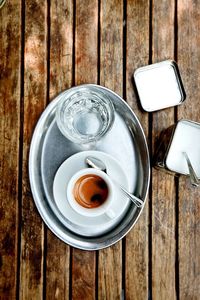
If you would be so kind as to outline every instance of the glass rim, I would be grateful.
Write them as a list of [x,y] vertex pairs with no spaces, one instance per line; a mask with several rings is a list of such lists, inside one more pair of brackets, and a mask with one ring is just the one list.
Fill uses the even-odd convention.
[[[110,97],[103,91],[99,91],[97,88],[93,87],[89,87],[80,86],[79,90],[75,91],[74,92],[73,88],[68,90],[59,101],[56,112],[56,119],[57,125],[62,134],[67,138],[73,142],[79,144],[88,144],[92,142],[96,142],[97,141],[107,133],[111,128],[114,122],[114,106],[112,101]],[[68,101],[68,105],[67,103],[65,110],[69,107],[70,103],[76,100],[76,95],[82,96],[83,94],[83,97],[85,92],[86,95],[97,96],[99,102],[100,100],[103,106],[107,109],[108,113],[108,123],[104,129],[96,134],[90,136],[88,135],[85,139],[83,134],[81,137],[73,136],[67,128],[63,123],[61,119],[62,109],[64,103]]]

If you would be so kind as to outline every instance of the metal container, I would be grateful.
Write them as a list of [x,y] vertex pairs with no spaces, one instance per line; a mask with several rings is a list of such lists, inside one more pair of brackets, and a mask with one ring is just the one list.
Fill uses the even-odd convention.
[[[70,225],[67,219],[64,220],[59,212],[54,200],[52,191],[53,181],[56,172],[61,163],[74,154],[85,150],[82,146],[72,143],[63,136],[58,129],[55,119],[55,113],[58,102],[62,99],[66,92],[63,92],[54,99],[47,107],[41,116],[38,122],[33,135],[31,143],[29,161],[29,175],[31,188],[34,200],[40,214],[46,224],[60,239],[74,247],[87,250],[94,250],[107,247],[115,243],[125,236],[138,220],[143,208],[136,208],[132,202],[125,215],[121,221],[108,232],[106,232],[100,236],[95,236],[87,237],[75,232],[77,228],[69,229]],[[123,166],[128,178],[131,191],[145,202],[149,186],[150,172],[149,154],[145,136],[141,126],[137,118],[125,101],[118,95],[106,88],[100,86],[87,84],[89,85],[83,85],[88,88],[94,88],[108,94],[114,105],[115,109],[115,121],[112,128],[107,135],[98,142],[95,149],[109,154],[119,161]],[[73,87],[74,90],[79,90],[82,86]]]
[[3,7],[6,1],[7,0],[0,0],[0,9]]
[[161,62],[142,67],[137,69],[134,74],[134,78],[137,90],[142,107],[145,111],[150,112],[181,104],[185,100],[186,96],[180,75],[176,62],[171,60],[168,60]]
[[175,175],[189,175],[189,171],[188,166],[186,160],[184,156],[185,151],[188,155],[196,174],[200,179],[200,155],[199,157],[200,149],[200,123],[188,120],[182,119],[172,126],[162,132],[160,136],[158,145],[156,153],[154,158],[154,162],[155,166]]

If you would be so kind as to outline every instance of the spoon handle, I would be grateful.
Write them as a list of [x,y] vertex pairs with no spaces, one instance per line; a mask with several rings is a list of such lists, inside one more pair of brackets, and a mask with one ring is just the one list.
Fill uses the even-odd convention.
[[142,200],[130,193],[117,182],[112,178],[112,180],[115,184],[116,185],[122,190],[125,195],[129,197],[130,200],[139,208],[141,208],[144,204],[144,202]]
[[[94,157],[92,157],[90,156],[86,158],[85,161],[87,165],[93,168],[95,168],[104,172],[109,176],[107,173],[106,166],[102,161]],[[144,202],[142,200],[130,193],[124,188],[116,181],[112,178],[111,178],[114,184],[123,191],[124,194],[139,208],[141,208],[144,204]]]
[[186,152],[183,152],[184,155],[187,162],[188,167],[190,176],[191,183],[193,186],[198,187],[199,185],[199,181],[195,171],[194,170],[190,160]]

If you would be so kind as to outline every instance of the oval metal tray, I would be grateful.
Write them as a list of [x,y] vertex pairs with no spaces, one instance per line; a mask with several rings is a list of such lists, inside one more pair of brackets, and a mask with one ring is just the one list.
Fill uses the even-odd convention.
[[[53,181],[56,171],[63,161],[72,155],[81,151],[89,150],[73,143],[66,139],[58,130],[55,120],[55,114],[57,103],[66,94],[62,91],[47,107],[41,116],[34,131],[31,143],[29,158],[29,173],[31,189],[35,203],[40,214],[46,224],[58,238],[75,247],[87,250],[95,250],[104,248],[109,246],[120,240],[133,227],[141,213],[143,209],[137,208],[132,203],[126,214],[118,225],[113,224],[113,228],[101,235],[88,237],[81,234],[81,229],[70,223],[59,211],[55,203],[53,195]],[[149,186],[150,172],[149,154],[145,137],[141,126],[137,118],[130,108],[122,98],[108,89],[97,85],[88,84],[83,87],[101,89],[109,95],[113,102],[115,109],[115,121],[113,126],[109,133],[100,141],[96,145],[95,150],[106,152],[116,158],[123,166],[128,178],[130,190],[137,196],[145,201]],[[77,86],[72,89],[78,89],[81,87]]]

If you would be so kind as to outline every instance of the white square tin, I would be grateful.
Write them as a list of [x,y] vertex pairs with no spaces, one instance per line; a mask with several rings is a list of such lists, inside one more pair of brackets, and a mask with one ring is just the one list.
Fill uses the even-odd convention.
[[186,152],[190,160],[194,170],[198,178],[200,178],[200,123],[195,122],[188,120],[182,119],[175,124],[164,131],[161,135],[160,139],[160,143],[155,156],[155,165],[168,171],[175,174],[189,175],[189,171],[187,163],[184,154]]
[[134,78],[141,105],[144,110],[148,112],[152,112],[169,107],[179,105],[185,100],[186,96],[180,75],[177,64],[171,60],[167,60],[162,62],[161,62],[142,67],[137,69],[134,73]]

